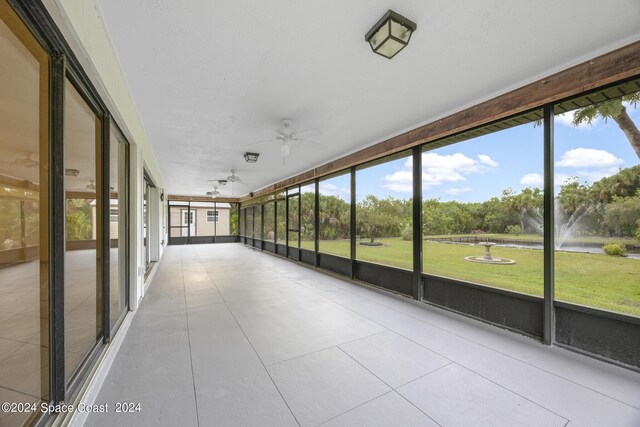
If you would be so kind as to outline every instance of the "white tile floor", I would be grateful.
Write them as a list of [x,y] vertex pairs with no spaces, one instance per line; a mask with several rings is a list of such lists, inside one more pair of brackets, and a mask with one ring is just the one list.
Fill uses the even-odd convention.
[[135,425],[140,426],[359,426],[640,426],[640,375],[560,349],[547,347],[531,339],[348,282],[237,244],[170,246],[95,403],[141,402],[141,413],[90,415],[85,426]]

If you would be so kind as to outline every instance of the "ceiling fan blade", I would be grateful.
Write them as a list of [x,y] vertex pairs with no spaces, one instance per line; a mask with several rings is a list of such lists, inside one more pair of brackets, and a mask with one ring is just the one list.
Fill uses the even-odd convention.
[[278,141],[278,139],[274,138],[270,138],[272,139],[263,140],[246,144],[242,144],[239,146],[243,147],[256,145],[263,144],[265,143]]
[[297,135],[306,134],[305,136],[311,137],[315,136],[319,136],[323,134],[322,133],[319,128],[308,128],[303,130],[297,131],[294,133]]
[[227,181],[232,183],[240,181],[241,179],[240,177],[236,175],[237,170],[233,169],[230,170],[231,174],[232,175],[227,176]]
[[306,145],[308,145],[318,149],[322,149],[324,150],[328,149],[328,146],[324,144],[317,142],[305,139],[298,140],[298,141]]

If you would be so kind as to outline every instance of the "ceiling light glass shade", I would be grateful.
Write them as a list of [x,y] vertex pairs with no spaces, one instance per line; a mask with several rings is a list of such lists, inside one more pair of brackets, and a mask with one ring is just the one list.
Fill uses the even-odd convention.
[[374,52],[387,58],[392,58],[408,44],[412,34],[418,26],[413,22],[393,11],[389,10],[372,28],[364,38],[370,45]]
[[245,161],[248,163],[253,163],[257,162],[259,155],[259,153],[255,153],[247,152],[244,155]]

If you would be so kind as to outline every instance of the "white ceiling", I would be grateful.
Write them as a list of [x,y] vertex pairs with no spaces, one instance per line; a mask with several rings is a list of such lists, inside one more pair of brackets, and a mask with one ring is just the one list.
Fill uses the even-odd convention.
[[[636,0],[538,0],[437,1],[433,0],[286,1],[210,0],[97,0],[98,4],[159,163],[169,194],[202,195],[212,187],[206,180],[226,177],[231,169],[237,169],[244,182],[234,185],[234,195],[241,195],[362,148],[610,50],[640,39],[640,2]],[[372,53],[363,36],[389,7],[417,23],[418,27],[408,47],[391,61]],[[312,139],[328,146],[327,150],[295,147],[284,165],[277,142],[248,147],[243,144],[269,139],[283,118],[292,118],[297,129],[316,128],[321,132]],[[244,151],[260,151],[260,161],[253,165],[243,162]],[[231,194],[229,186],[221,193]]]

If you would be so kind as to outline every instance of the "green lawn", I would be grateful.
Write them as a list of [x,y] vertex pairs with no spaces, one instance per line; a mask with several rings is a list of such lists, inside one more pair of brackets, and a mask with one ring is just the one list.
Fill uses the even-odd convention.
[[[475,235],[463,234],[453,234],[451,235],[434,235],[424,236],[425,239],[429,239],[465,237],[476,237],[481,241],[496,239],[507,241],[518,241],[543,242],[543,236],[536,234],[479,234]],[[587,243],[588,244],[594,244],[603,245],[609,243],[619,243],[619,244],[632,246],[639,244],[636,239],[624,237],[587,236],[583,237],[578,236],[567,238],[564,243],[566,245]]]
[[[640,316],[640,260],[636,259],[614,257],[601,254],[594,254],[571,252],[556,252],[555,262],[556,292],[556,299],[633,315]],[[428,273],[501,288],[539,296],[543,294],[543,250],[496,247],[492,249],[492,256],[513,259],[517,262],[513,265],[494,265],[474,263],[464,260],[465,256],[480,256],[484,254],[484,247],[479,246],[452,244],[424,241],[424,271]],[[379,239],[383,246],[375,247],[356,245],[356,259],[408,269],[412,269],[412,242],[395,238]],[[349,258],[349,240],[344,240],[320,242],[320,251]],[[302,242],[302,248],[313,250],[313,242]]]

